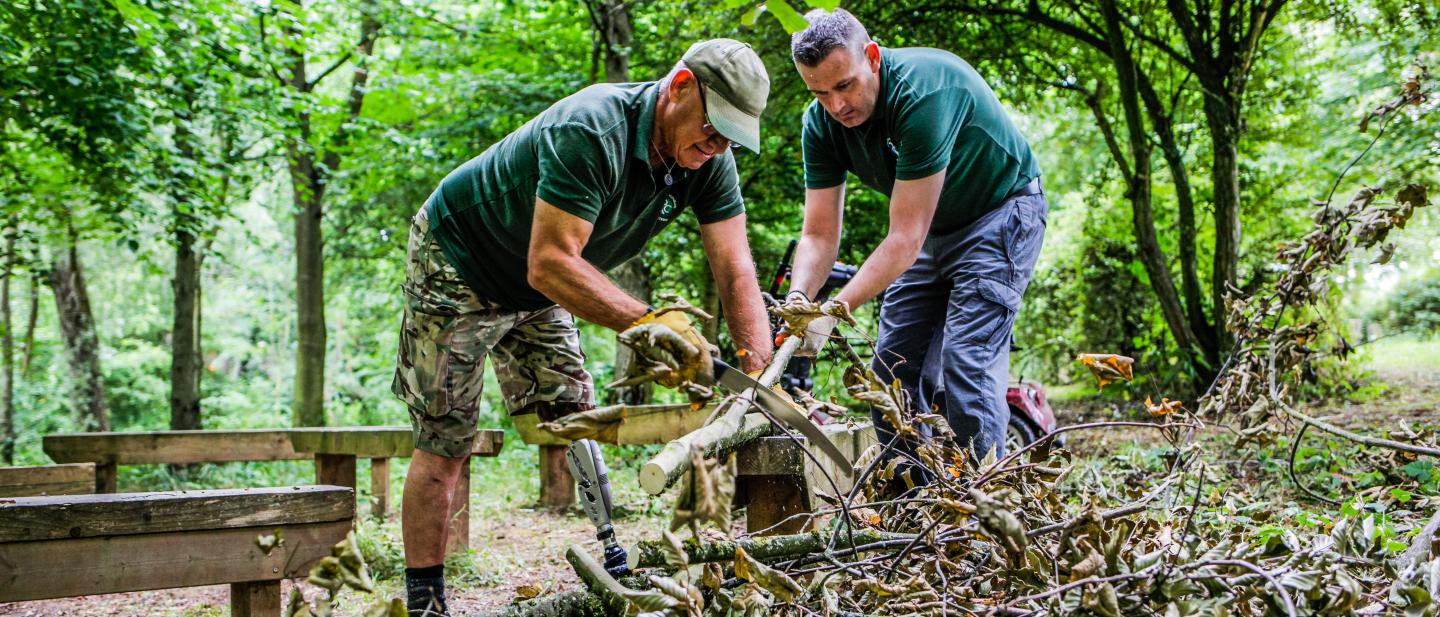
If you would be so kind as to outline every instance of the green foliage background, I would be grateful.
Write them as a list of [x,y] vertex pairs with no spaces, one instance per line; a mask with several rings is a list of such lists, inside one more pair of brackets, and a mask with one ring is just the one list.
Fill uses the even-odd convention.
[[[292,200],[283,147],[295,110],[311,112],[321,134],[338,130],[345,88],[332,79],[304,98],[275,85],[281,45],[304,45],[318,73],[353,48],[362,9],[375,11],[382,24],[363,111],[326,196],[327,413],[333,425],[404,424],[407,414],[388,392],[399,324],[405,241],[410,217],[443,176],[555,101],[595,80],[593,36],[585,4],[571,0],[361,2],[353,0],[301,5],[287,0],[6,2],[0,9],[0,200],[16,242],[10,328],[21,338],[32,288],[40,284],[36,334],[30,367],[16,379],[17,464],[42,463],[41,435],[76,428],[53,302],[38,276],[69,229],[79,237],[102,348],[102,362],[115,430],[159,430],[167,427],[174,207],[179,202],[205,243],[203,424],[211,428],[288,426],[294,358]],[[1183,393],[1191,367],[1179,362],[1136,253],[1122,181],[1082,100],[1033,76],[1047,50],[1014,46],[1011,34],[957,12],[928,9],[924,2],[846,2],[883,45],[944,47],[973,62],[1012,111],[1040,159],[1052,208],[1044,252],[1019,322],[1014,372],[1055,385],[1077,378],[1072,360],[1077,352],[1117,352],[1138,358],[1135,395]],[[1312,207],[1368,138],[1353,128],[1366,111],[1389,97],[1412,63],[1436,64],[1437,10],[1422,3],[1375,0],[1343,3],[1295,2],[1278,18],[1249,90],[1241,161],[1244,235],[1241,276],[1246,287],[1264,282],[1276,245],[1304,230]],[[762,154],[741,154],[738,163],[750,215],[751,242],[763,285],[801,222],[799,118],[811,98],[788,61],[787,7],[746,2],[632,2],[634,44],[628,51],[634,79],[657,79],[695,39],[728,36],[754,44],[773,75]],[[1436,216],[1425,211],[1414,220],[1390,266],[1359,262],[1335,285],[1337,318],[1421,314],[1408,301],[1435,307]],[[1434,182],[1440,153],[1435,128],[1405,117],[1339,189],[1340,198],[1364,183]],[[700,298],[708,277],[694,221],[682,218],[647,249],[657,289]],[[857,265],[885,233],[886,200],[856,185],[850,188],[841,260]],[[609,379],[614,334],[587,324],[582,335],[597,382]],[[1165,250],[1174,256],[1172,186],[1156,164],[1156,210]],[[1189,164],[1209,165],[1202,125],[1180,125]],[[1064,60],[1076,75],[1107,80],[1103,63],[1070,49]],[[274,23],[286,13],[303,25],[301,39],[277,44]],[[506,425],[492,381],[482,424]],[[177,148],[177,126],[194,133],[198,147],[189,155]],[[1206,175],[1195,176],[1200,218],[1208,220]],[[816,373],[823,388],[838,379],[823,360]],[[1212,228],[1201,225],[1200,248],[1214,246]],[[1203,96],[1178,82],[1179,98]],[[1409,291],[1385,305],[1397,284]]]

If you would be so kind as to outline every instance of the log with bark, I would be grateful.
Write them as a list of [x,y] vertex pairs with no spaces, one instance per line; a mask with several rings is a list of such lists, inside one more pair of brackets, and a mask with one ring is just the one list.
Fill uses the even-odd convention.
[[[684,542],[683,546],[691,564],[725,562],[734,561],[737,549],[742,549],[752,557],[763,562],[824,552],[832,541],[832,533],[818,530],[807,533],[788,535],[753,537],[707,543]],[[630,552],[630,567],[634,569],[662,567],[666,565],[664,544],[660,541],[642,541]],[[855,530],[852,534],[842,534],[839,542],[846,547],[853,545],[857,547],[892,540],[912,540],[916,537],[911,534],[895,533],[868,528]]]
[[[670,442],[640,470],[639,480],[642,487],[649,495],[658,495],[672,485],[689,469],[691,448],[699,446],[707,458],[721,456],[769,434],[771,427],[764,415],[750,412],[754,409],[753,392],[748,391],[728,400],[717,409],[715,421],[695,431]],[[757,380],[764,385],[771,386],[776,382],[801,343],[801,337],[790,337],[775,353],[771,363]]]

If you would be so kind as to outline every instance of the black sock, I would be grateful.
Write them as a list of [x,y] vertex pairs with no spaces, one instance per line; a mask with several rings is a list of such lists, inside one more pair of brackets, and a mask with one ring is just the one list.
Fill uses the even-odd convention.
[[420,568],[406,568],[407,609],[410,617],[449,617],[445,601],[444,564],[438,565]]

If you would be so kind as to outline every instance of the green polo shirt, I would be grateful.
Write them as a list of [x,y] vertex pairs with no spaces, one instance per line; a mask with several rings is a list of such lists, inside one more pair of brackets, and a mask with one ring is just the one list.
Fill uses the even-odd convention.
[[700,224],[714,223],[744,213],[733,155],[725,151],[694,172],[676,166],[670,172],[674,181],[668,188],[663,181],[666,169],[652,170],[647,157],[657,98],[657,84],[651,83],[592,85],[560,101],[448,175],[425,203],[433,234],[445,256],[478,295],[513,310],[535,310],[555,304],[527,283],[527,257],[536,197],[594,224],[590,239],[582,251],[583,258],[604,272],[635,256],[687,207],[693,210]]
[[1041,175],[1028,144],[984,80],[968,63],[947,51],[925,48],[882,49],[879,98],[872,117],[859,127],[847,128],[833,118],[814,100],[804,114],[803,149],[806,188],[832,188],[844,182],[848,171],[855,174],[863,184],[890,197],[895,180],[914,180],[947,171],[930,231],[933,235],[957,230],[999,206],[1005,198]]

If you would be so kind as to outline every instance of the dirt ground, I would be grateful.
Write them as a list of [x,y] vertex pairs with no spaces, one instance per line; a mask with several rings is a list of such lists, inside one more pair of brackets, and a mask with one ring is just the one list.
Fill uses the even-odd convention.
[[[451,611],[456,615],[475,615],[515,601],[519,587],[535,585],[545,594],[577,588],[579,582],[562,556],[569,544],[580,543],[594,554],[600,553],[591,524],[578,511],[564,514],[529,508],[489,508],[480,509],[471,524],[472,570],[465,573],[466,581],[451,587]],[[0,617],[209,617],[229,614],[227,586],[206,587],[94,596],[57,600],[0,604]],[[1362,403],[1318,404],[1307,411],[1340,426],[1371,429],[1398,428],[1420,420],[1432,425],[1440,423],[1440,372],[1435,369],[1385,368],[1376,376],[1388,386]],[[1148,436],[1134,430],[1090,431],[1073,435],[1066,446],[1081,456],[1095,456],[1116,451],[1128,443],[1142,443]],[[1129,418],[1123,404],[1091,401],[1083,404],[1056,404],[1061,425]],[[616,522],[622,545],[659,536],[660,516],[633,516]],[[379,593],[400,597],[402,581],[393,579],[381,583]],[[339,616],[359,615],[359,605],[337,606]],[[291,583],[286,582],[284,593],[288,595]]]

